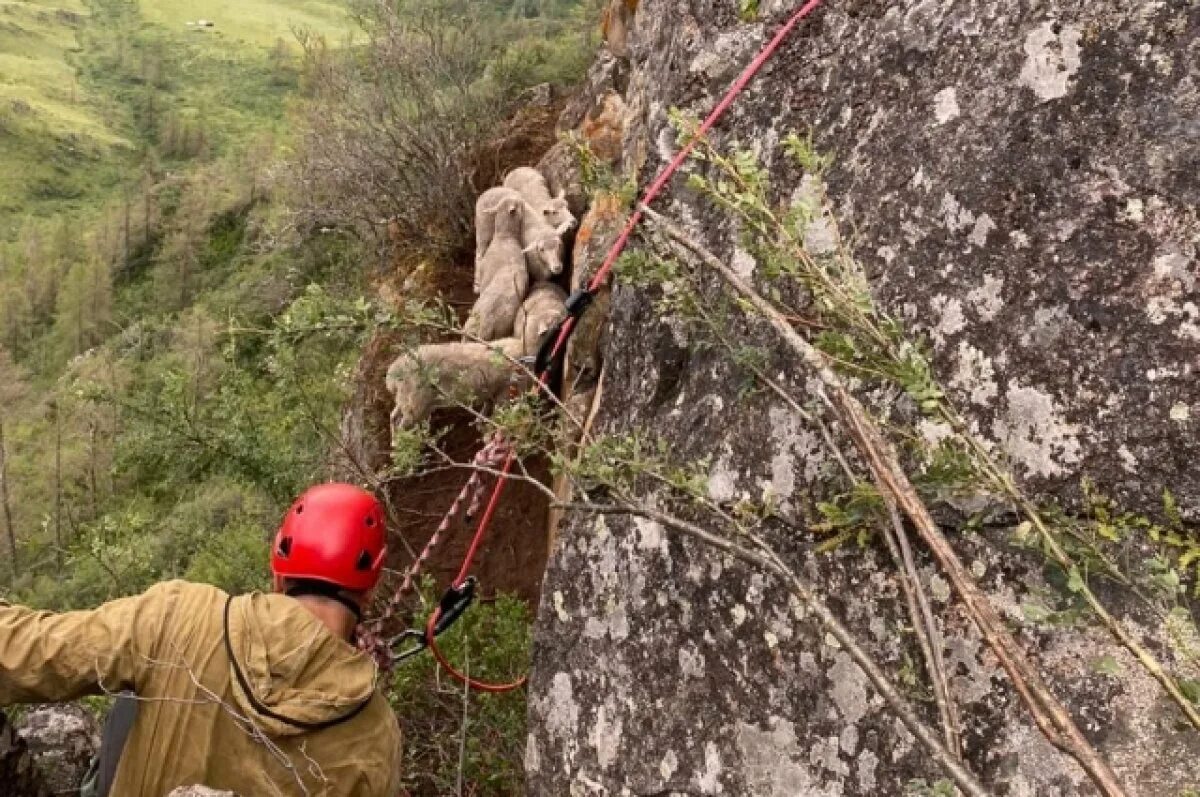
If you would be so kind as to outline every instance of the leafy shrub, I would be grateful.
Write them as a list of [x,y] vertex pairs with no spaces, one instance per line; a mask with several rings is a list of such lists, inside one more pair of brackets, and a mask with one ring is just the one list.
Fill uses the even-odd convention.
[[[523,753],[526,742],[526,702],[524,689],[499,695],[471,692],[464,707],[462,686],[440,672],[431,654],[425,652],[400,664],[392,680],[392,700],[404,732],[404,797],[435,797],[458,793],[490,797],[504,797],[523,793]],[[509,681],[528,669],[532,620],[527,606],[520,600],[503,594],[490,602],[477,602],[439,641],[439,647],[457,667],[482,680]],[[464,790],[456,790],[460,767],[459,754],[464,721],[466,734],[461,765]],[[436,597],[429,583],[423,590],[431,603]]]
[[[461,0],[372,0],[358,6],[358,20],[367,38],[362,46],[335,50],[316,37],[305,37],[305,85],[311,98],[303,118],[304,133],[291,174],[300,226],[347,228],[420,256],[449,257],[469,247],[475,196],[486,187],[471,184],[470,155],[496,133],[520,92],[541,81],[571,83],[581,77],[592,54],[585,35],[566,21],[529,20],[509,4],[482,4]],[[552,43],[525,37],[534,30],[559,36]],[[563,16],[570,4],[552,4],[551,12]]]

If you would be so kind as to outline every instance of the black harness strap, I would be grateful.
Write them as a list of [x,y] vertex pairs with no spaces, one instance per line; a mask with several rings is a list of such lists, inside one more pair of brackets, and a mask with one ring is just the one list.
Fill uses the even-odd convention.
[[344,715],[319,723],[306,722],[285,716],[273,711],[261,703],[253,693],[238,663],[233,651],[229,628],[230,610],[233,599],[231,595],[227,600],[224,610],[223,632],[226,651],[237,682],[254,710],[263,716],[297,728],[312,731],[321,730],[341,724],[353,718],[366,708],[375,695],[370,696],[364,701]]
[[589,289],[583,288],[571,294],[565,301],[565,308],[568,315],[577,318],[581,316],[594,299],[595,295]]
[[564,324],[571,323],[572,333],[578,321],[591,304],[595,297],[592,292],[585,288],[576,291],[565,300],[566,317],[542,335],[533,370],[535,374],[545,374],[545,384],[551,392],[558,394],[561,382],[568,341],[564,340],[556,353],[555,348],[559,346],[559,340]]

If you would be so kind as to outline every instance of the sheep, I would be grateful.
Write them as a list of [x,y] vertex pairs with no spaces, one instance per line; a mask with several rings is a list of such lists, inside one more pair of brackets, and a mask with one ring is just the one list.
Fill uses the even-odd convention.
[[489,189],[480,196],[476,204],[476,262],[474,287],[477,294],[483,291],[489,278],[481,264],[495,234],[497,209],[502,201],[515,198],[521,201],[523,210],[521,240],[529,270],[535,279],[546,280],[563,272],[561,234],[542,219],[537,211],[517,191],[502,186]]
[[556,284],[548,282],[540,282],[535,284],[516,315],[514,325],[514,334],[522,339],[525,356],[536,354],[540,347],[542,337],[566,316],[565,302],[567,297],[565,291]]
[[510,386],[519,385],[523,373],[512,361],[522,356],[522,341],[517,338],[506,338],[488,343],[461,341],[423,345],[398,357],[386,371],[385,386],[394,399],[394,407],[390,417],[392,430],[410,429],[427,420],[435,408],[463,405],[479,408],[488,408],[505,397]]
[[482,290],[484,282],[480,264],[491,243],[495,233],[495,215],[500,203],[512,195],[511,191],[502,187],[489,188],[476,199],[475,214],[475,229],[476,235],[474,292],[478,295]]
[[476,294],[481,294],[493,277],[514,261],[526,262],[523,246],[524,218],[530,211],[526,203],[511,191],[493,194],[494,189],[485,193],[481,200],[491,194],[492,203],[486,212],[487,216],[486,222],[488,229],[487,243],[476,250],[476,273],[474,289]]
[[526,257],[520,243],[521,218],[525,204],[517,195],[503,198],[498,204],[494,216],[495,234],[476,270],[481,274],[481,291],[464,326],[464,338],[488,341],[512,335],[515,316],[527,291],[530,278]]
[[503,186],[519,192],[528,204],[540,213],[545,222],[555,228],[560,237],[576,225],[576,220],[569,209],[564,190],[560,190],[557,195],[552,197],[545,177],[536,169],[529,167],[520,167],[507,174]]

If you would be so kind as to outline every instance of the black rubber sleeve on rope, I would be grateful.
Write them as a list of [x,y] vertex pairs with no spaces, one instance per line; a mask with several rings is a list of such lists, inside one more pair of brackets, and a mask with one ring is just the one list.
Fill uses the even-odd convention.
[[476,579],[470,576],[460,587],[451,586],[443,596],[439,604],[439,617],[434,629],[435,635],[440,635],[458,619],[473,602],[475,595]]
[[591,304],[595,297],[593,293],[585,288],[576,291],[565,300],[565,307],[568,315],[578,318],[582,315]]
[[595,297],[591,291],[585,288],[576,291],[565,300],[566,317],[543,335],[540,343],[535,362],[534,373],[539,375],[546,374],[545,384],[548,390],[558,396],[561,385],[562,374],[569,336],[555,355],[555,349],[564,324],[570,319],[578,320],[592,303]]

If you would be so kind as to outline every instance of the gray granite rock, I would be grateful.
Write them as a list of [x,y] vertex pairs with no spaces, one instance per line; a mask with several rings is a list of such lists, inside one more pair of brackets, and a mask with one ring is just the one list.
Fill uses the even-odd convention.
[[232,792],[212,789],[202,785],[192,785],[192,786],[175,788],[167,797],[238,797]]
[[27,745],[17,732],[5,713],[0,710],[0,784],[6,797],[48,797],[49,792],[34,762]]
[[[758,151],[782,200],[801,188],[801,175],[779,152],[787,133],[812,129],[817,146],[837,158],[828,176],[830,197],[883,306],[930,340],[939,376],[978,433],[1008,459],[1027,490],[1072,508],[1085,475],[1132,510],[1154,514],[1167,487],[1193,524],[1200,519],[1200,265],[1200,8],[1183,0],[1013,3],[990,0],[829,3],[800,27],[717,129],[717,143],[739,142]],[[748,795],[770,797],[903,794],[910,781],[942,778],[849,658],[775,582],[643,520],[575,518],[564,526],[546,576],[537,624],[526,762],[530,795]],[[655,307],[656,293],[619,286],[613,292],[600,431],[662,435],[680,461],[709,459],[709,495],[726,502],[771,491],[783,504],[770,539],[893,674],[920,666],[889,559],[872,548],[814,555],[805,509],[827,492],[830,467],[817,435],[767,394],[744,395],[740,375]],[[1132,795],[1178,795],[1195,788],[1200,736],[1181,727],[1177,712],[1132,657],[1093,624],[1033,622],[1032,605],[1067,606],[1061,586],[1047,582],[1041,557],[1012,547],[1003,529],[954,538],[961,554],[1086,734],[1110,760]],[[736,4],[703,0],[642,0],[631,34],[625,158],[644,186],[676,150],[667,115],[673,107],[704,114],[794,5],[763,0],[758,22],[741,22]],[[954,694],[963,712],[967,761],[996,794],[1033,797],[1095,793],[1078,768],[1044,740],[931,565],[922,561],[945,638]],[[759,265],[739,247],[738,229],[677,180],[660,206],[714,251],[756,279]],[[1176,673],[1198,677],[1177,655],[1156,615],[1124,591],[1106,588],[1101,597]],[[803,397],[807,376],[775,347],[779,380]],[[736,340],[772,346],[760,328],[741,323],[728,330]],[[900,411],[882,397],[866,396],[876,412]]]
[[24,716],[19,724],[19,734],[26,743],[47,785],[54,794],[63,795],[77,794],[82,781],[100,744],[99,725],[94,716],[81,706],[72,704],[52,704],[31,708]]

